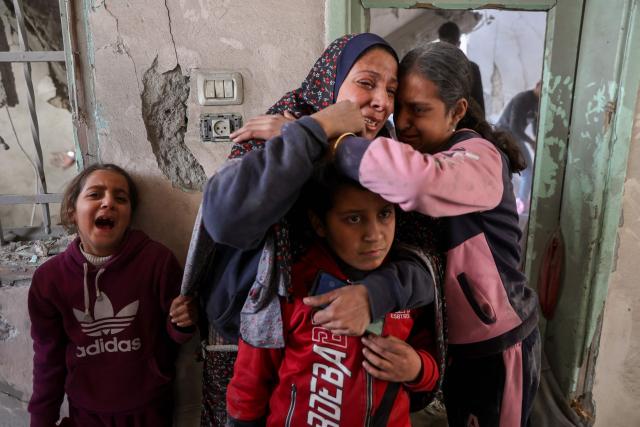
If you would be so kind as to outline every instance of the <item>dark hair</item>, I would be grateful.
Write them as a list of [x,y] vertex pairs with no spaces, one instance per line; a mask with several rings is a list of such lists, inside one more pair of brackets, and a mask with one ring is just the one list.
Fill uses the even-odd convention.
[[63,195],[60,211],[61,224],[68,230],[74,232],[76,231],[76,227],[71,218],[73,211],[74,213],[76,203],[80,194],[88,178],[93,172],[103,170],[115,172],[123,176],[127,182],[129,189],[129,197],[132,214],[135,210],[138,203],[138,194],[136,186],[130,175],[122,168],[114,164],[107,163],[107,164],[96,163],[89,166],[83,170],[76,176],[72,180],[67,186]]
[[496,130],[485,120],[481,107],[470,96],[472,76],[469,61],[461,50],[447,42],[436,42],[410,51],[400,63],[399,74],[400,79],[409,74],[414,72],[434,83],[438,90],[439,97],[445,105],[448,113],[460,99],[467,99],[468,107],[465,115],[457,125],[457,128],[468,128],[477,132],[485,139],[491,142],[508,157],[510,172],[518,172],[526,168],[526,163],[518,145],[510,134]]
[[314,213],[324,222],[326,214],[333,208],[336,194],[340,189],[348,186],[363,190],[366,190],[360,183],[349,178],[339,172],[337,168],[333,163],[326,162],[322,162],[314,168],[312,176],[303,189],[302,195],[303,203],[306,209]]
[[451,21],[448,21],[440,26],[438,30],[439,40],[447,42],[457,45],[460,41],[461,32],[457,24]]

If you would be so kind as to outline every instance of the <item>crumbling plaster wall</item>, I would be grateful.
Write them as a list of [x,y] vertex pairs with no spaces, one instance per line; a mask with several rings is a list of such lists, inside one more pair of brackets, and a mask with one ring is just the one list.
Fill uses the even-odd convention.
[[[97,159],[85,155],[87,161],[97,160],[119,164],[133,173],[142,198],[133,224],[168,246],[180,259],[184,260],[201,194],[198,190],[204,182],[223,162],[231,147],[231,143],[201,144],[199,134],[199,116],[203,113],[235,112],[249,118],[262,113],[285,92],[298,86],[324,47],[324,2],[317,0],[200,0],[141,0],[133,2],[93,0],[74,3],[74,22],[80,52],[79,67],[83,85],[79,123],[87,128],[88,147],[97,147]],[[32,355],[28,315],[25,311],[28,277],[18,283],[3,283],[0,305],[0,377],[0,396],[11,396],[13,403],[23,408],[31,393],[31,365]],[[198,341],[197,336],[183,349],[177,372],[176,426],[199,425],[201,366],[193,361]],[[242,74],[244,85],[244,104],[224,107],[202,107],[197,104],[196,73],[200,70],[235,70]],[[27,419],[23,410],[13,415],[22,422]],[[6,408],[0,403],[0,417]]]
[[640,265],[637,260],[640,249],[640,100],[636,108],[634,129],[630,149],[627,175],[624,188],[623,213],[618,234],[618,258],[610,278],[608,295],[606,301],[600,347],[595,376],[594,395],[596,403],[596,427],[617,427],[640,425],[640,408],[637,403],[640,399],[640,292],[638,292],[638,283],[640,276]]
[[[199,133],[199,116],[203,113],[235,112],[246,119],[262,113],[284,93],[298,86],[324,47],[324,2],[316,0],[201,0],[197,1],[147,0],[124,2],[107,0],[87,2],[76,11],[88,24],[80,30],[86,35],[81,69],[85,75],[87,94],[89,137],[96,140],[100,161],[117,163],[133,173],[140,190],[141,200],[134,224],[172,249],[181,260],[185,258],[193,223],[201,197],[199,190],[203,183],[223,162],[231,147],[230,143],[201,143]],[[227,70],[241,72],[244,85],[244,104],[221,107],[204,107],[197,104],[196,70]],[[177,425],[197,425],[200,399],[200,367],[192,362],[197,339],[183,350],[178,368]]]
[[[87,16],[87,61],[85,71],[91,73],[95,96],[92,124],[98,139],[100,160],[118,163],[134,173],[141,188],[142,200],[135,224],[173,249],[180,258],[184,258],[193,221],[201,195],[194,190],[223,162],[230,148],[229,143],[205,144],[200,142],[198,122],[201,113],[237,112],[248,118],[263,113],[278,97],[300,83],[324,46],[324,2],[315,0],[272,0],[256,2],[249,0],[214,0],[184,1],[146,0],[134,2],[93,1],[90,8],[78,12]],[[244,80],[244,104],[224,107],[204,107],[197,105],[196,74],[197,69],[240,71]],[[160,110],[149,106],[162,98],[157,96],[157,89],[144,84],[149,71],[159,78],[183,76],[185,98],[178,97],[168,113],[171,123],[167,124],[163,114],[151,114]],[[178,170],[171,171],[162,165],[171,155]],[[159,134],[165,135],[160,141],[150,142]],[[168,151],[157,158],[157,151]],[[156,143],[165,148],[154,149]]]

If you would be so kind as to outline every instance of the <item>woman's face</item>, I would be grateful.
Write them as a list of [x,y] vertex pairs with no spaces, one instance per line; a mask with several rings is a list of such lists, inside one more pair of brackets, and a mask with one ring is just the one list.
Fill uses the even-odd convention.
[[363,137],[373,139],[381,129],[394,108],[394,100],[398,85],[397,76],[397,63],[395,59],[389,52],[382,48],[373,48],[360,57],[351,68],[338,92],[336,102],[348,100],[358,105],[365,120],[365,130]]

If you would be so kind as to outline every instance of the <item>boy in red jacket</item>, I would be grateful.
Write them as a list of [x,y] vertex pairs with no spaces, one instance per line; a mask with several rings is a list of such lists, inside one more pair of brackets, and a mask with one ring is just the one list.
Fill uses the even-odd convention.
[[[330,274],[335,282],[352,283],[362,279],[365,274],[381,266],[390,254],[395,232],[395,207],[377,195],[338,175],[331,169],[325,169],[324,176],[302,192],[306,195],[311,225],[318,238],[292,268],[292,299],[281,303],[285,340],[285,349],[269,349],[252,347],[241,340],[233,377],[227,389],[227,407],[230,425],[258,425],[281,426],[299,425],[352,426],[369,419],[373,425],[410,426],[408,391],[428,391],[434,389],[439,375],[436,363],[427,349],[430,343],[425,313],[421,309],[401,311],[385,315],[381,336],[369,335],[362,337],[335,335],[312,322],[313,309],[301,301],[317,286],[320,275]],[[426,268],[416,268],[411,278],[417,282],[433,283]]]

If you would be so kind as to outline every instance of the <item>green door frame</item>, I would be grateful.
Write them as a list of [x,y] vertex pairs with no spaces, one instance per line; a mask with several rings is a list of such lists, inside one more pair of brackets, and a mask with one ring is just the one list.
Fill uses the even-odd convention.
[[368,31],[368,9],[392,7],[402,8],[421,7],[448,9],[500,8],[517,10],[548,11],[543,70],[543,85],[525,270],[533,287],[537,287],[542,257],[549,241],[556,230],[561,229],[565,243],[565,265],[559,301],[554,319],[540,324],[545,336],[545,351],[563,393],[569,399],[591,390],[579,389],[579,378],[593,373],[579,373],[586,359],[604,307],[621,209],[622,194],[638,88],[639,63],[631,59],[631,52],[640,50],[639,34],[638,0],[615,0],[611,2],[588,0],[512,0],[508,1],[462,0],[443,0],[427,2],[411,0],[326,0],[326,37],[329,42],[344,33]]

